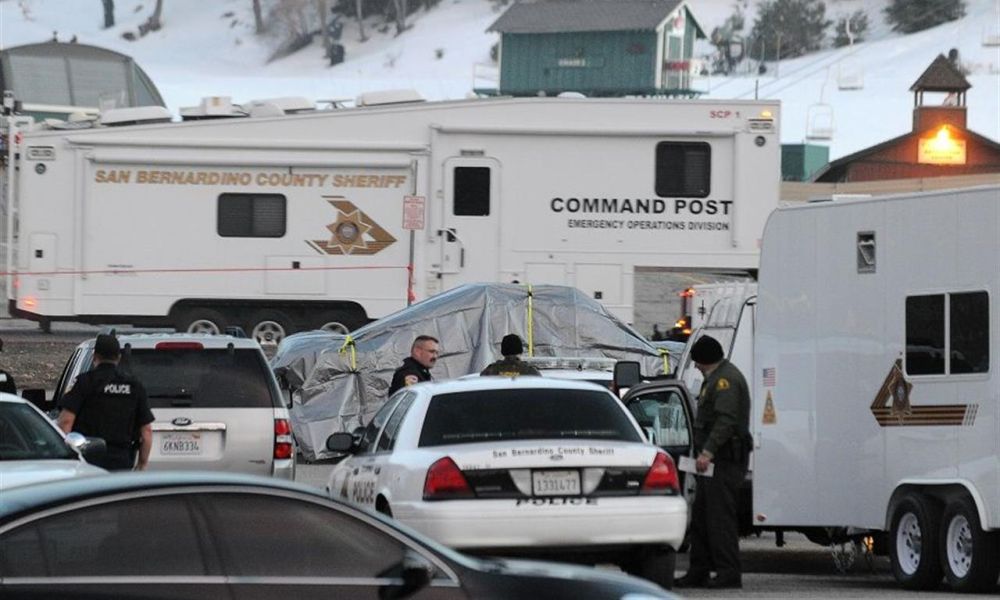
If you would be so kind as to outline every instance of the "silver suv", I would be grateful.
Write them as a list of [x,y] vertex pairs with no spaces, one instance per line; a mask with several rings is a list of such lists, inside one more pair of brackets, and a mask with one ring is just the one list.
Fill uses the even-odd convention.
[[[145,387],[155,420],[152,424],[153,442],[149,466],[150,470],[221,470],[294,479],[296,454],[288,414],[273,374],[259,345],[254,340],[223,335],[186,334],[131,334],[118,336],[122,351],[121,368],[137,377]],[[57,382],[54,399],[56,403],[72,386],[78,374],[91,368],[94,343],[93,338],[78,345]]]

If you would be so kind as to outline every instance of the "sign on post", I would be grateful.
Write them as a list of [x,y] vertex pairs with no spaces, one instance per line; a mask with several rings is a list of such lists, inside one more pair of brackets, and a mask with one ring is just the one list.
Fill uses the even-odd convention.
[[402,228],[408,230],[421,230],[425,228],[425,197],[421,196],[405,196],[403,207],[403,221]]

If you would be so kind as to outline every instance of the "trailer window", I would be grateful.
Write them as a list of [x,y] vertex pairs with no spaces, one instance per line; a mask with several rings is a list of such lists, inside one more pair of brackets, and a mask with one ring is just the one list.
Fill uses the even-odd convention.
[[710,192],[711,158],[711,146],[704,142],[661,142],[656,146],[655,183],[655,193],[661,197],[688,197],[703,198],[708,196]]
[[454,171],[453,192],[453,211],[455,216],[486,216],[490,215],[491,169],[487,167],[456,167]]
[[[957,293],[914,296],[906,298],[906,374],[911,375],[934,375],[984,373],[989,371],[989,302],[987,292],[965,292]],[[946,319],[949,325],[947,337],[945,327]]]
[[286,230],[286,196],[277,194],[243,194],[232,193],[220,195],[218,199],[217,222],[217,233],[223,237],[284,237]]

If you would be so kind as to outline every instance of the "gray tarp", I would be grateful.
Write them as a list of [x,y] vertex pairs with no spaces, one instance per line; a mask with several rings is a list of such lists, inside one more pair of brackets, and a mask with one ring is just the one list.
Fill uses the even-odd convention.
[[609,358],[641,361],[645,375],[662,374],[664,359],[660,352],[638,333],[611,315],[602,305],[573,288],[562,286],[535,286],[529,291],[525,285],[477,284],[463,286],[438,295],[361,328],[351,334],[355,350],[354,361],[345,337],[316,331],[287,338],[270,364],[298,392],[294,393],[291,414],[293,429],[303,455],[310,460],[332,457],[324,442],[332,432],[349,431],[367,422],[385,400],[393,372],[409,354],[411,345],[416,335],[430,335],[440,339],[440,355],[431,375],[437,380],[454,378],[479,371],[498,357],[501,337],[514,332],[525,340],[526,355],[529,341],[528,316],[530,303],[534,356]]

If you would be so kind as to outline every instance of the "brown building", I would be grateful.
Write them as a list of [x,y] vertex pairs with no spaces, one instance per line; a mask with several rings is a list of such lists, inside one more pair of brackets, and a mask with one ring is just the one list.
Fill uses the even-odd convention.
[[[913,129],[908,133],[833,161],[818,171],[813,178],[814,182],[833,183],[991,174],[1000,174],[1000,143],[967,129],[966,92],[971,86],[958,68],[943,55],[939,55],[911,87],[910,91],[914,92]],[[948,94],[943,105],[924,105],[925,92]]]

